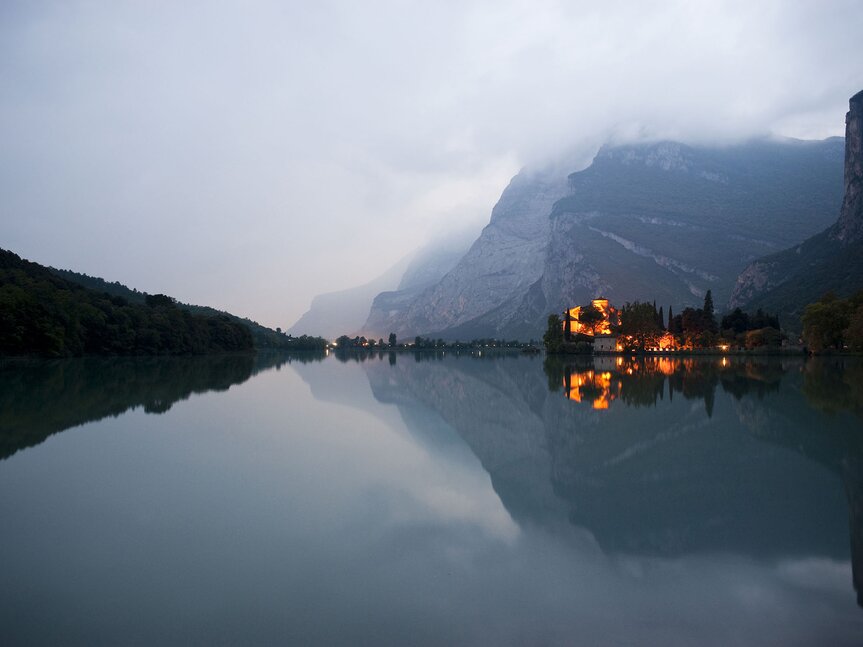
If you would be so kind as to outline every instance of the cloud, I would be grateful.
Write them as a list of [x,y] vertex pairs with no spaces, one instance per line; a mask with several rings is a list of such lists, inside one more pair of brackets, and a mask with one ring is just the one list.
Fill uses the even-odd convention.
[[31,259],[222,307],[286,328],[305,308],[313,294],[364,282],[436,233],[460,223],[486,221],[499,192],[517,169],[575,151],[582,158],[608,138],[676,137],[688,140],[721,141],[769,132],[800,136],[841,135],[847,98],[861,87],[863,61],[856,53],[863,11],[856,3],[635,3],[543,2],[344,3],[252,2],[241,7],[218,3],[6,3],[0,23],[0,137],[0,241]]

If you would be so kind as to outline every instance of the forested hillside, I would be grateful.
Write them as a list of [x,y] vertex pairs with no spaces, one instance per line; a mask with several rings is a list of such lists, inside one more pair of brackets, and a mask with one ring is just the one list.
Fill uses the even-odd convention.
[[[255,348],[262,349],[295,350],[322,350],[326,345],[326,339],[304,335],[293,337],[271,329],[247,318],[242,318],[227,312],[210,307],[176,302],[177,307],[197,315],[212,317],[222,317],[247,328],[251,333]],[[130,288],[118,282],[109,282],[101,278],[66,270],[49,267],[50,271],[62,278],[90,289],[121,297],[132,303],[144,304],[148,295],[135,289]]]
[[180,355],[253,350],[253,338],[248,328],[223,315],[211,316],[199,315],[179,307],[173,299],[164,295],[147,295],[133,302],[123,296],[89,289],[59,276],[41,265],[24,260],[12,252],[0,250],[0,356],[35,355],[50,357],[93,355]]

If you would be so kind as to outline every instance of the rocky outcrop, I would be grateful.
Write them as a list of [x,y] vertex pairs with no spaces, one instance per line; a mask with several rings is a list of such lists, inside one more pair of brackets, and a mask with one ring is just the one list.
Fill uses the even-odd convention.
[[846,295],[863,288],[863,91],[850,99],[850,109],[846,116],[846,129],[844,167],[844,195],[838,220],[822,232],[789,249],[757,260],[747,267],[738,277],[729,301],[729,306],[753,309],[760,307],[778,313],[783,325],[793,330],[799,330],[804,305],[815,301],[828,291],[833,291],[840,295]]

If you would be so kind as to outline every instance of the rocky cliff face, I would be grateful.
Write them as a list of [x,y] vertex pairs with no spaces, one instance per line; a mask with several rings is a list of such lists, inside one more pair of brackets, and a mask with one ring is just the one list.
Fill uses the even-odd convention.
[[757,260],[744,269],[738,277],[729,301],[730,307],[754,308],[759,307],[778,313],[784,325],[794,330],[799,328],[803,308],[831,290],[843,296],[863,288],[863,91],[850,98],[850,109],[846,116],[846,129],[844,167],[844,195],[838,220],[824,231],[789,249]]
[[837,138],[818,142],[760,140],[723,148],[695,147],[673,142],[602,148],[588,168],[566,176],[561,172],[521,173],[513,179],[494,208],[490,223],[455,268],[434,285],[413,293],[402,291],[379,296],[371,310],[375,328],[408,337],[418,334],[455,339],[485,337],[540,338],[548,314],[601,295],[617,303],[646,299],[677,306],[698,305],[709,288],[718,302],[728,299],[736,277],[746,263],[804,239],[827,225],[842,199],[843,142]]
[[398,336],[404,336],[406,331],[400,324],[405,318],[410,307],[421,293],[428,288],[435,285],[456,266],[475,240],[476,234],[474,230],[470,236],[465,232],[458,232],[431,243],[417,255],[407,268],[395,290],[382,292],[376,295],[366,310],[366,318],[361,330],[365,336],[386,338],[390,332],[396,332]]
[[[394,331],[401,337],[446,330],[458,335],[457,330],[494,310],[497,318],[506,319],[516,311],[524,294],[542,275],[549,230],[549,217],[553,204],[568,192],[567,178],[551,173],[523,173],[513,178],[493,210],[490,223],[455,267],[438,282],[415,294],[404,292],[379,297],[373,307],[367,326]],[[485,326],[491,334],[497,325]]]
[[863,90],[851,98],[849,111],[846,116],[845,185],[845,192],[840,216],[831,234],[837,240],[844,244],[851,243],[863,239]]

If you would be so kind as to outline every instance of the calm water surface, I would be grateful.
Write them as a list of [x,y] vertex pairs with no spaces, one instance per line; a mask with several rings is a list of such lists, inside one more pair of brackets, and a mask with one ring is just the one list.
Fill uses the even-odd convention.
[[501,357],[385,354],[360,358],[234,357],[150,360],[86,360],[0,363],[0,645],[452,644],[850,645],[863,643],[863,616],[853,582],[863,591],[863,364],[853,361],[662,360],[638,362],[604,358],[571,364],[518,355]]

